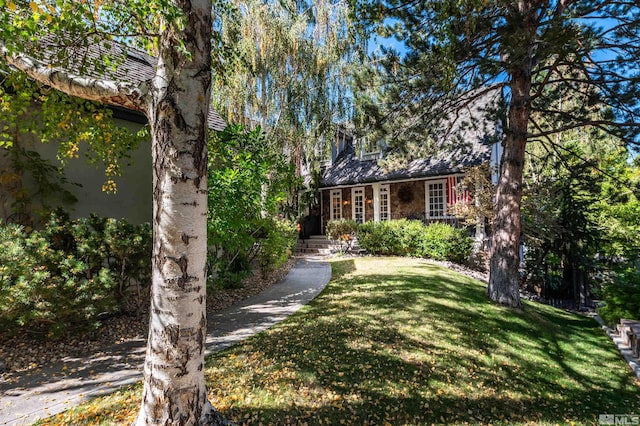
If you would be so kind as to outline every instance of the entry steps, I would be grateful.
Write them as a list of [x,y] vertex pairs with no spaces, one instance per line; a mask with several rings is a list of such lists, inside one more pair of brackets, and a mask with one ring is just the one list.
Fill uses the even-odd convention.
[[356,254],[361,252],[356,240],[352,241],[351,247],[347,250],[346,243],[327,239],[326,235],[315,235],[305,239],[298,239],[296,251],[297,254],[313,254],[328,255],[341,252],[355,253]]

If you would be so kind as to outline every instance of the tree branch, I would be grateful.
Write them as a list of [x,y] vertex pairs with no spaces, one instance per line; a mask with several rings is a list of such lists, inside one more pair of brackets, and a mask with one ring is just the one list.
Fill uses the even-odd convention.
[[[529,133],[528,138],[540,138],[555,134],[574,129],[590,126],[603,130],[605,133],[614,135],[608,127],[622,128],[627,127],[640,127],[640,123],[630,122],[618,123],[607,120],[586,120],[578,122],[570,123],[551,130],[541,130],[537,133]],[[632,143],[630,140],[626,142]]]
[[60,68],[53,67],[23,53],[11,53],[0,41],[0,53],[6,63],[25,73],[34,80],[49,86],[66,94],[88,100],[95,101],[114,106],[118,106],[145,113],[150,90],[149,84],[145,82],[138,84],[86,77],[73,74]]

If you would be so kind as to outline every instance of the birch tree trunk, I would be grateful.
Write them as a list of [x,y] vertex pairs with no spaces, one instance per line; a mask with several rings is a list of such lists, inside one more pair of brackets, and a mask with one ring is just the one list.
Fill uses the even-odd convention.
[[[207,117],[210,100],[211,74],[211,0],[177,1],[187,19],[183,31],[168,21],[167,29],[160,37],[158,69],[153,83],[152,101],[147,108],[152,133],[154,221],[150,323],[144,372],[145,379],[142,405],[135,425],[187,425],[224,423],[208,401],[203,369],[206,332],[206,301],[207,137]],[[190,58],[177,48],[182,43]]]
[[207,244],[206,231],[207,209],[207,119],[210,102],[211,70],[212,0],[172,0],[173,5],[183,12],[186,22],[168,21],[161,25],[158,65],[154,79],[137,84],[78,76],[34,59],[23,53],[10,53],[0,39],[0,54],[7,62],[36,80],[70,95],[144,112],[149,120],[152,138],[154,211],[153,216],[153,247],[150,322],[144,373],[145,377],[143,399],[135,425],[166,425],[227,424],[208,402],[204,374],[204,355],[206,331],[206,260]]

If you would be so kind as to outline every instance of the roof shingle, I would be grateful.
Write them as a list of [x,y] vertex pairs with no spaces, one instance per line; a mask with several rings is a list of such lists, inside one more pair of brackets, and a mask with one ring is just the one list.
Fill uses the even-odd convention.
[[502,100],[499,90],[493,90],[473,101],[468,107],[458,110],[455,119],[450,119],[446,134],[438,143],[439,148],[430,157],[410,160],[405,167],[395,170],[385,170],[376,159],[359,159],[351,142],[339,155],[332,165],[323,168],[320,186],[322,188],[379,182],[431,177],[435,176],[462,172],[467,168],[479,165],[489,161],[491,154],[491,144],[499,138],[501,130],[498,120],[488,118],[487,112]]
[[[65,49],[69,59],[69,71],[79,74],[81,69],[92,78],[103,78],[99,67],[85,65],[102,61],[105,56],[124,60],[116,68],[109,68],[107,75],[110,79],[135,83],[139,83],[153,79],[157,63],[157,59],[143,51],[115,42],[96,44],[89,44],[81,47],[61,46],[51,37],[45,37],[40,42],[46,46],[42,53],[47,60],[56,55],[56,49]],[[209,128],[220,131],[226,127],[226,123],[217,112],[210,107],[207,122]]]

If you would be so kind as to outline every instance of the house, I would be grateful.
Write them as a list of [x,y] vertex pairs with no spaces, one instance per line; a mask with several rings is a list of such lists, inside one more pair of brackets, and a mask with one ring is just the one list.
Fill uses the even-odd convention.
[[[367,144],[348,136],[340,135],[333,148],[331,161],[322,168],[319,185],[320,197],[320,224],[314,228],[324,234],[327,222],[342,219],[352,219],[359,223],[404,218],[421,220],[425,222],[442,221],[456,225],[459,221],[452,212],[451,206],[460,203],[468,203],[472,201],[473,190],[460,188],[459,184],[468,168],[489,163],[493,181],[497,184],[497,172],[502,150],[499,140],[501,125],[487,122],[484,112],[502,99],[497,89],[481,96],[464,109],[458,111],[455,118],[448,123],[447,140],[439,141],[441,146],[449,146],[428,157],[411,160],[405,167],[395,170],[386,170],[379,163],[385,151],[377,147],[367,149]],[[468,125],[473,121],[483,121],[482,125]]]
[[[133,223],[151,222],[152,216],[152,157],[150,140],[139,144],[137,148],[130,152],[130,158],[123,167],[122,176],[114,178],[117,185],[117,193],[106,193],[101,189],[106,179],[104,170],[88,163],[81,150],[77,159],[67,160],[64,172],[67,181],[78,185],[65,185],[66,189],[78,200],[66,208],[72,217],[84,217],[93,212],[105,217],[123,218]],[[108,47],[95,45],[76,53],[81,60],[93,62],[100,61],[102,54],[109,53],[116,57],[124,57],[123,62],[114,70],[109,72],[110,78],[137,83],[151,79],[155,73],[156,59],[141,51],[112,42]],[[15,216],[15,210],[12,206],[15,201],[16,184],[33,193],[34,177],[26,175],[20,177],[20,182],[10,179],[2,179],[6,172],[11,170],[12,160],[7,149],[0,147],[0,219],[6,220]],[[42,144],[36,134],[19,134],[19,143],[21,147],[37,155],[56,168],[61,165],[57,157],[58,144]],[[125,109],[106,106],[112,113],[112,118],[117,126],[129,129],[133,134],[147,124],[146,117],[139,112]],[[224,120],[214,111],[210,109],[208,119],[209,129],[222,130],[225,126]],[[34,100],[34,111],[38,111],[38,105]],[[77,67],[71,66],[72,71],[77,72]]]

